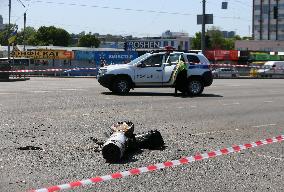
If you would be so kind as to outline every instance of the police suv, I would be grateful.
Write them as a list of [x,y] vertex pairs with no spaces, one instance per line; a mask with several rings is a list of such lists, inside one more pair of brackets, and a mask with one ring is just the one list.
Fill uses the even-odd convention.
[[186,64],[187,73],[186,80],[182,83],[186,89],[178,90],[184,93],[185,91],[190,95],[195,96],[200,95],[203,91],[204,87],[212,85],[213,80],[212,73],[209,67],[210,64],[207,58],[201,54],[179,52],[171,51],[173,52],[163,51],[164,52],[147,53],[139,57],[127,64],[110,65],[105,67],[100,67],[97,78],[100,84],[116,94],[127,94],[131,89],[138,88],[176,87],[175,77],[174,73],[176,72],[178,63],[182,61]]

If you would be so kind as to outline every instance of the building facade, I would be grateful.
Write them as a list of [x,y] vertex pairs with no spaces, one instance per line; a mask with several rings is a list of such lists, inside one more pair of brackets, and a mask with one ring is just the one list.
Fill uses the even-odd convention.
[[165,47],[170,46],[177,50],[183,50],[187,51],[190,50],[190,38],[188,33],[182,32],[171,32],[170,30],[166,30],[160,37],[150,37],[138,38],[131,40],[127,40],[127,43],[130,48],[137,51],[141,50],[145,50],[145,51],[149,50],[153,50],[162,49]]
[[253,35],[255,40],[284,40],[284,0],[253,0]]
[[236,32],[234,31],[222,31],[223,37],[226,38],[232,38],[236,36]]
[[152,38],[143,38],[134,40],[130,40],[127,42],[129,46],[131,49],[139,51],[140,50],[155,50],[163,48],[167,46],[170,46],[177,50],[184,50],[188,51],[190,48],[190,38],[188,37],[182,37],[170,38],[154,37]]
[[252,22],[253,28],[253,33],[252,35],[254,40],[244,40],[235,42],[235,49],[240,50],[261,51],[280,52],[284,52],[284,0],[253,0],[253,18]]
[[235,42],[235,49],[239,50],[240,51],[257,51],[274,52],[284,52],[284,41],[278,40],[240,40]]

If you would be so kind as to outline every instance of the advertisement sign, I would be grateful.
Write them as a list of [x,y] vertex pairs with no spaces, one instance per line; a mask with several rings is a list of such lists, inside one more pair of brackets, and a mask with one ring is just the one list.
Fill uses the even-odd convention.
[[[205,24],[213,24],[213,14],[205,14]],[[197,24],[200,25],[202,24],[203,20],[203,15],[197,15]]]
[[74,54],[72,51],[58,50],[30,50],[26,51],[13,51],[11,55],[11,57],[13,57],[17,58],[22,57],[34,59],[74,59]]
[[206,57],[210,60],[214,60],[215,61],[219,60],[226,61],[224,60],[233,61],[237,61],[239,59],[238,54],[238,50],[209,50],[211,51],[206,51],[205,53]]
[[106,63],[107,64],[120,64],[127,63],[134,59],[138,57],[138,53],[135,51],[75,51],[75,59],[78,60],[88,60],[93,62],[97,64],[100,64],[102,61]]
[[250,57],[250,59],[257,61],[280,61],[282,58],[278,55],[261,54],[252,54]]
[[159,41],[128,41],[127,43],[129,48],[130,46],[133,49],[159,49],[161,46],[161,42]]

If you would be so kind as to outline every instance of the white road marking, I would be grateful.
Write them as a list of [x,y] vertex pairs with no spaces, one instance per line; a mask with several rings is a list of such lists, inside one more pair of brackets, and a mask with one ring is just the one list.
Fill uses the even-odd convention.
[[236,103],[228,103],[227,104],[225,103],[221,105],[225,106],[238,105],[240,105],[240,103],[238,102],[234,102]]
[[6,95],[15,94],[17,93],[13,93],[3,92],[4,93],[0,93],[0,95]]
[[68,89],[60,89],[63,91],[81,91],[81,89],[75,89],[69,88],[71,89],[66,88]]
[[264,101],[264,103],[273,103],[273,101]]
[[259,125],[253,126],[252,127],[256,128],[270,126],[276,126],[278,124],[267,124],[263,125]]
[[33,93],[48,93],[52,91],[42,91],[38,90],[40,91],[30,91]]
[[[179,109],[183,109],[188,107],[184,107],[180,106],[176,108]],[[189,108],[196,108],[198,106],[189,106]]]
[[216,131],[206,132],[194,134],[192,134],[196,136],[209,134],[220,133],[231,131],[239,131],[239,129],[230,129],[228,130],[222,130]]

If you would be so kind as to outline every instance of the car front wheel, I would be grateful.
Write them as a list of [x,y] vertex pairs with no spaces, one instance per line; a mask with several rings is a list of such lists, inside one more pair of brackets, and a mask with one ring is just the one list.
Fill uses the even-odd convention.
[[130,90],[130,85],[129,81],[125,79],[119,78],[120,79],[116,79],[113,85],[112,91],[118,94],[127,94]]
[[203,83],[199,80],[190,80],[188,83],[188,94],[193,96],[197,96],[201,94],[202,94],[202,93],[204,89]]

